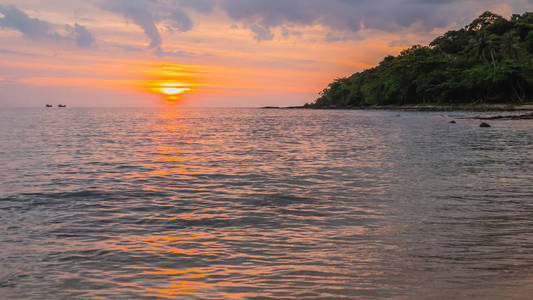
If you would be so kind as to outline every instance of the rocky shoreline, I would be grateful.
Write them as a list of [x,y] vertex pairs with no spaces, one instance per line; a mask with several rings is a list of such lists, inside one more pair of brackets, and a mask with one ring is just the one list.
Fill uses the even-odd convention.
[[505,116],[501,115],[488,117],[475,117],[470,119],[485,120],[533,120],[533,112],[531,113],[524,114],[518,115],[509,115]]
[[389,110],[412,111],[462,111],[485,112],[502,112],[525,111],[529,111],[533,112],[533,104],[524,104],[520,105],[508,104],[470,104],[466,105],[398,105],[376,106],[352,107],[340,107],[336,106],[320,107],[312,105],[281,107],[274,106],[262,107],[262,109],[315,109],[338,110]]

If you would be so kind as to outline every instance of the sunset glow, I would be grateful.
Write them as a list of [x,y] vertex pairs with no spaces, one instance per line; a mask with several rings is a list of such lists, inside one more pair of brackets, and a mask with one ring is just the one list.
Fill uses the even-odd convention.
[[533,294],[532,148],[533,134],[533,0],[47,0],[0,0],[0,254],[0,300],[33,299],[448,299],[531,299]]
[[[8,106],[38,106],[61,99],[73,106],[147,106],[172,103],[188,106],[283,106],[300,105],[315,100],[318,94],[332,79],[349,75],[376,65],[386,55],[394,55],[412,44],[424,44],[445,31],[459,28],[486,9],[508,16],[525,9],[524,1],[514,0],[504,2],[488,0],[476,5],[442,1],[430,10],[419,2],[407,0],[405,5],[392,1],[387,5],[362,4],[354,1],[301,2],[291,6],[292,1],[271,3],[253,0],[236,5],[234,0],[222,1],[147,1],[55,1],[51,2],[0,0],[0,83],[2,104]],[[397,13],[398,18],[383,18]]]

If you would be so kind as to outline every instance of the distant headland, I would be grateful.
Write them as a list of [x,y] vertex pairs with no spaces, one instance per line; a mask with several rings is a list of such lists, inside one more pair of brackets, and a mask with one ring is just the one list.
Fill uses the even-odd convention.
[[485,12],[466,27],[456,31],[450,31],[432,41],[428,46],[417,45],[403,51],[397,56],[387,56],[378,66],[345,78],[338,78],[320,93],[320,97],[313,103],[306,104],[301,108],[396,108],[400,109],[405,108],[436,110],[447,108],[451,109],[510,110],[523,108],[532,109],[531,105],[524,105],[533,99],[533,13],[527,12],[521,15],[515,14],[509,20],[490,12]]

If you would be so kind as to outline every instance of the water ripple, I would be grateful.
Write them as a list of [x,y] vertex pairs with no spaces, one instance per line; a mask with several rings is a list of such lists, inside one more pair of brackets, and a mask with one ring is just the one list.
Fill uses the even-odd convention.
[[532,189],[533,125],[531,121],[501,121],[482,131],[476,122],[465,118],[450,126],[448,116],[437,113],[396,112],[224,109],[75,109],[61,110],[15,109],[0,111],[0,175],[0,290],[6,299],[117,299],[185,298],[190,299],[340,299],[345,298],[368,299],[499,299],[503,298],[526,299],[533,293],[533,196]]

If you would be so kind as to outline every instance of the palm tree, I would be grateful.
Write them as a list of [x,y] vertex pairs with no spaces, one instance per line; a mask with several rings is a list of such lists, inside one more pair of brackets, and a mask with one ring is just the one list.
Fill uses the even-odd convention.
[[511,31],[506,33],[502,36],[501,43],[501,51],[502,57],[509,59],[519,59],[519,46],[520,40],[518,36],[516,35],[514,31]]
[[498,36],[493,34],[488,34],[486,31],[482,30],[476,32],[474,38],[470,42],[466,49],[471,59],[478,61],[491,62],[493,67],[493,74],[496,70],[496,61],[498,57],[499,47],[500,42]]

